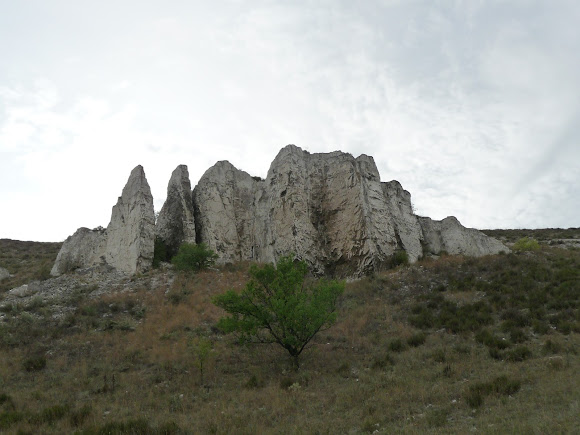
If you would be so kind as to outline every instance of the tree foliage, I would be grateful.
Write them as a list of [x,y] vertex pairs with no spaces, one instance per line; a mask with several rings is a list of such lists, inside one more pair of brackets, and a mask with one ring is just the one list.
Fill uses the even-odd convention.
[[218,257],[216,253],[207,247],[207,245],[203,243],[197,244],[183,243],[180,247],[177,254],[172,259],[172,263],[177,270],[181,270],[197,272],[204,269],[211,267],[215,262]]
[[167,250],[166,243],[160,238],[156,237],[154,241],[154,248],[153,265],[152,263],[153,268],[158,268],[160,265],[160,263],[168,260]]
[[200,375],[200,382],[203,386],[204,382],[204,371],[207,362],[210,356],[213,346],[212,342],[208,339],[204,337],[196,337],[189,342],[190,346],[195,358],[195,366],[199,369]]
[[225,310],[230,315],[219,320],[218,327],[227,333],[237,332],[243,340],[264,343],[276,343],[281,346],[298,362],[298,357],[310,341],[318,332],[331,326],[336,320],[337,299],[344,290],[344,282],[336,281],[307,279],[308,268],[304,261],[296,261],[291,255],[280,259],[276,266],[266,265],[261,267],[253,266],[250,271],[251,278],[240,295],[232,290],[214,298],[214,303]]
[[538,241],[533,238],[528,237],[524,237],[516,241],[512,247],[513,250],[518,251],[535,251],[540,249],[540,245],[539,245]]

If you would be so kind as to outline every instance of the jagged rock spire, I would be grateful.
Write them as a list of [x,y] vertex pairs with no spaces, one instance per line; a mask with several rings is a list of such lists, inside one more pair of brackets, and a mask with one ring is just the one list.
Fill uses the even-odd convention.
[[192,194],[187,167],[181,164],[174,171],[168,184],[167,197],[155,228],[151,193],[142,167],[138,166],[133,170],[118,202],[113,209],[111,221],[106,230],[80,229],[65,241],[52,272],[57,275],[73,268],[105,263],[127,273],[142,272],[152,265],[155,235],[165,242],[172,256],[183,241],[205,243],[218,254],[220,263],[247,260],[262,262],[275,262],[282,256],[292,253],[306,261],[315,273],[342,276],[358,276],[386,266],[397,250],[405,250],[412,263],[422,256],[442,253],[476,256],[508,251],[504,245],[476,230],[464,228],[454,216],[438,221],[416,216],[412,210],[410,194],[396,181],[382,182],[373,158],[364,154],[356,158],[349,154],[338,151],[329,153],[309,153],[294,145],[288,145],[281,150],[272,163],[265,180],[251,176],[222,160],[205,172]]
[[175,255],[182,242],[195,243],[196,238],[192,192],[187,165],[179,165],[173,172],[167,187],[167,198],[158,216],[156,227],[156,236],[165,243],[168,257]]
[[133,169],[118,201],[112,210],[111,220],[106,230],[101,228],[93,230],[81,228],[65,240],[50,274],[57,276],[70,270],[82,267],[89,267],[101,264],[107,264],[121,271],[131,274],[145,271],[151,267],[154,248],[154,220],[153,199],[142,165]]

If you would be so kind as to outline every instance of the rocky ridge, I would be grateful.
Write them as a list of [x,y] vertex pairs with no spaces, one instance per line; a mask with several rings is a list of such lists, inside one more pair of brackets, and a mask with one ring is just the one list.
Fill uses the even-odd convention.
[[193,192],[198,241],[206,243],[219,254],[221,262],[248,260],[263,262],[274,262],[281,256],[291,252],[308,263],[315,273],[343,276],[359,276],[387,266],[393,254],[400,249],[406,251],[412,263],[424,255],[436,255],[441,252],[479,256],[508,250],[503,244],[475,230],[463,228],[453,216],[440,221],[417,217],[412,210],[410,194],[396,181],[382,182],[373,158],[364,154],[356,158],[349,154],[340,152],[310,154],[292,144],[281,150],[273,162],[265,180],[257,180],[227,162],[218,162],[203,175]]
[[145,271],[150,268],[153,260],[155,227],[153,199],[143,168],[139,165],[133,169],[120,197],[112,210],[111,221],[106,229],[99,228],[92,230],[85,228],[78,229],[73,235],[66,239],[59,253],[50,274],[56,276],[75,269],[105,264],[125,273],[131,274]]
[[226,161],[220,161],[206,171],[192,192],[187,167],[181,164],[174,171],[168,184],[167,199],[159,215],[157,226],[153,227],[153,201],[141,165],[134,169],[119,201],[113,209],[111,221],[106,230],[81,228],[65,242],[52,271],[54,276],[75,268],[104,264],[126,273],[136,273],[152,266],[154,237],[164,242],[172,255],[183,241],[205,243],[219,255],[219,262],[224,263],[246,260],[261,262],[275,262],[280,256],[292,253],[306,261],[315,273],[339,276],[358,276],[387,267],[396,251],[405,250],[411,263],[426,255],[437,255],[442,252],[476,256],[508,251],[502,243],[476,230],[463,227],[454,216],[438,221],[414,215],[411,204],[411,195],[396,181],[382,182],[373,158],[364,154],[356,158],[349,154],[338,151],[330,153],[309,153],[294,145],[288,145],[281,150],[272,163],[265,180],[253,177]]

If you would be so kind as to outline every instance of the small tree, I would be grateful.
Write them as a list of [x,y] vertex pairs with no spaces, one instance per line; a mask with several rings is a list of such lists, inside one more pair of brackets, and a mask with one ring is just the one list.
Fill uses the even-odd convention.
[[190,345],[195,358],[195,366],[199,369],[200,377],[200,382],[203,386],[204,382],[204,370],[206,366],[206,363],[208,360],[213,347],[212,343],[209,339],[202,337],[197,337],[190,341]]
[[197,272],[204,269],[211,267],[215,262],[218,257],[216,253],[207,247],[205,243],[196,244],[184,243],[179,247],[178,253],[173,257],[172,262],[176,269],[180,270],[184,270]]
[[324,280],[306,280],[308,269],[304,261],[295,261],[291,255],[280,259],[276,267],[269,265],[261,267],[253,266],[250,270],[251,279],[246,285],[245,289],[239,294],[232,290],[214,298],[213,302],[231,315],[220,319],[218,327],[227,333],[237,332],[244,341],[267,343],[276,343],[284,348],[293,358],[295,366],[298,367],[298,357],[310,341],[318,332],[331,326],[336,320],[337,299],[344,290],[344,282]]

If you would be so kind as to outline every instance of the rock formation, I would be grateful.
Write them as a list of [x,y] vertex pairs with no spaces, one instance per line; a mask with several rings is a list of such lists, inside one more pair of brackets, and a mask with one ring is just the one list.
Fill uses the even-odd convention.
[[464,228],[453,216],[440,221],[416,216],[412,210],[410,194],[396,181],[382,182],[372,157],[364,155],[355,158],[350,154],[339,152],[312,154],[290,144],[281,150],[272,163],[265,180],[251,176],[225,161],[220,161],[206,171],[192,193],[187,167],[181,164],[174,171],[168,184],[167,198],[154,229],[153,200],[141,165],[134,169],[112,214],[111,222],[106,230],[80,229],[65,241],[52,271],[54,276],[78,267],[106,264],[129,274],[145,270],[152,265],[155,236],[164,241],[171,256],[183,241],[205,243],[218,254],[221,263],[249,260],[260,262],[274,262],[282,256],[291,253],[306,261],[315,273],[342,276],[358,276],[388,266],[394,254],[400,250],[406,251],[411,263],[425,255],[436,255],[443,252],[476,256],[508,251],[504,245],[476,230]]
[[248,174],[237,169],[227,161],[220,161],[206,171],[199,183],[193,190],[193,201],[195,209],[195,217],[197,237],[198,242],[204,242],[220,256],[219,261],[223,263],[262,258],[254,252],[258,248],[256,225],[256,197],[259,193],[262,182],[257,181]]
[[82,227],[66,239],[58,254],[54,265],[51,271],[51,275],[56,276],[78,268],[87,267],[101,263],[104,263],[106,242],[106,229],[99,228],[92,230]]
[[4,268],[0,267],[0,281],[1,281],[5,279],[10,277],[10,274],[8,270]]
[[51,272],[54,277],[73,269],[94,266],[100,264],[106,264],[120,271],[128,273],[142,272],[151,267],[153,257],[155,226],[154,220],[153,199],[142,166],[137,166],[133,170],[123,191],[112,211],[111,220],[106,230],[100,229],[90,230],[82,227],[65,241],[58,255]]
[[356,158],[343,152],[311,154],[291,144],[281,150],[270,167],[266,180],[258,180],[237,169],[228,162],[218,162],[203,175],[193,193],[197,234],[197,240],[206,243],[219,254],[221,262],[248,260],[263,262],[273,262],[283,255],[291,253],[306,261],[315,272],[347,276],[357,276],[384,267],[397,250],[406,250],[412,263],[424,255],[436,254],[442,251],[476,256],[499,252],[507,249],[500,243],[475,230],[463,228],[455,218],[448,218],[440,222],[416,216],[412,211],[410,195],[397,181],[381,182],[373,157],[362,155]]
[[167,254],[170,257],[176,254],[179,247],[183,242],[191,243],[195,243],[196,239],[192,193],[187,165],[179,165],[173,172],[167,188],[167,198],[159,214],[156,225],[156,236],[166,244]]
[[111,220],[107,228],[107,239],[105,259],[106,263],[121,271],[129,273],[142,272],[150,268],[152,263],[154,251],[155,221],[152,195],[144,173],[143,167],[139,165],[133,170],[118,202],[113,208]]
[[451,216],[439,221],[435,221],[427,217],[420,217],[419,220],[423,233],[424,254],[437,254],[444,252],[454,255],[479,256],[488,253],[497,253],[503,251],[507,252],[507,248],[498,240],[484,235],[480,232],[476,230],[463,227],[455,217]]

